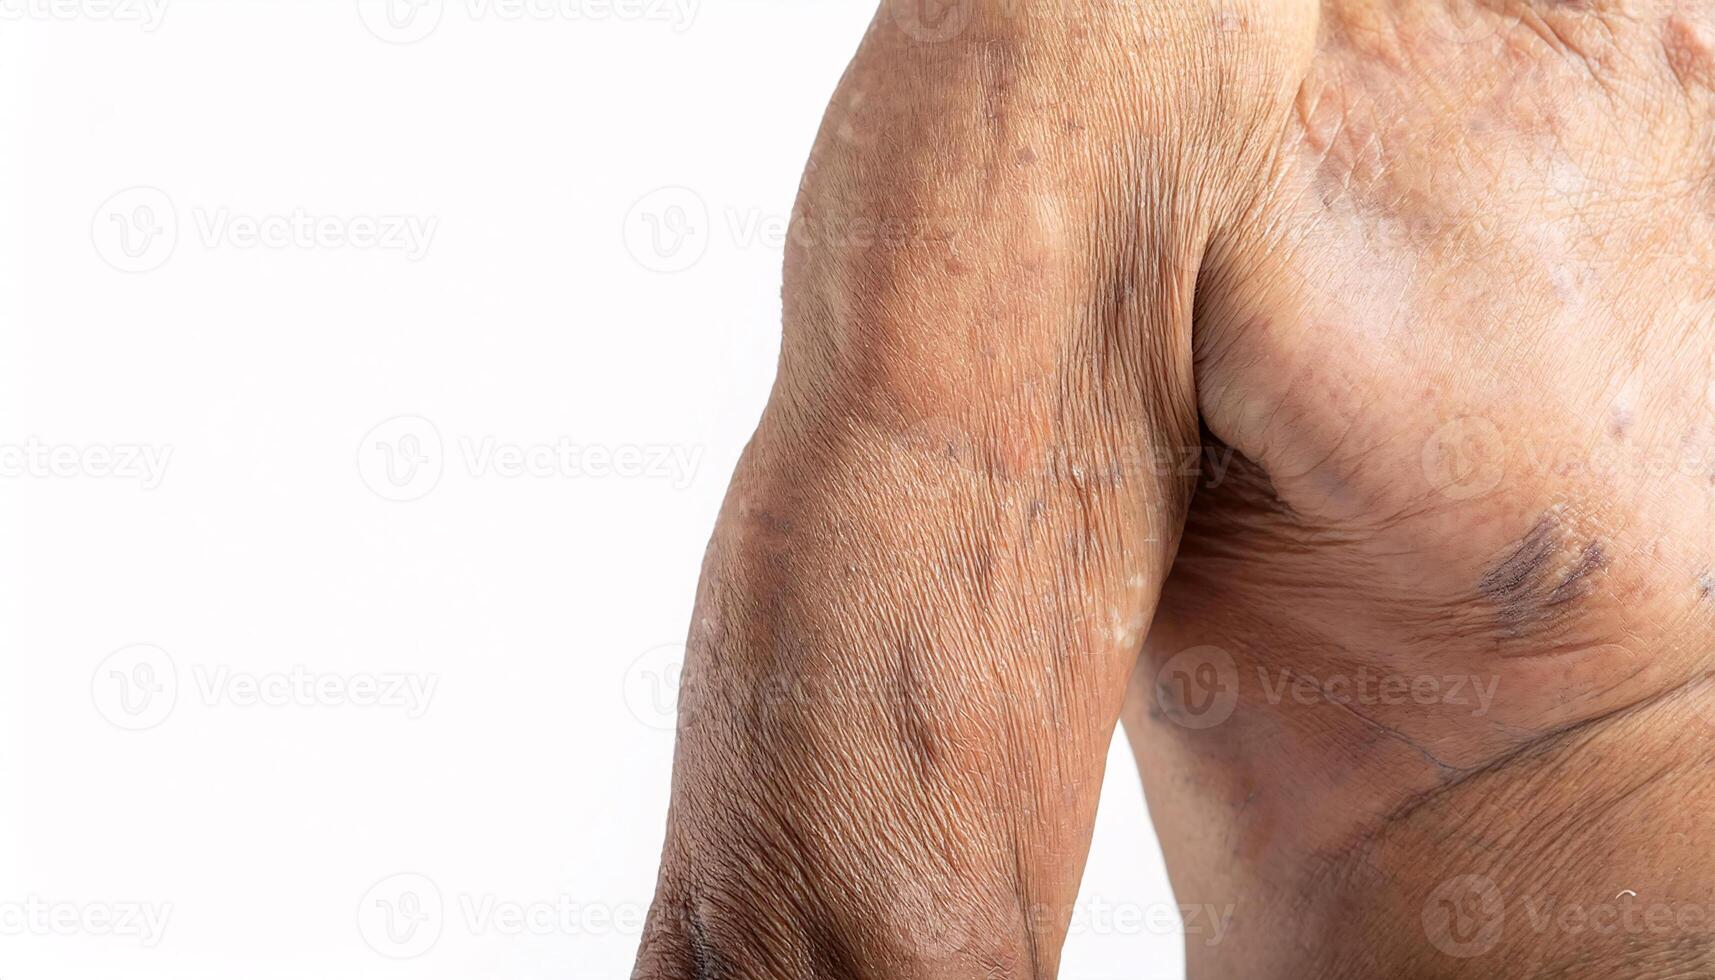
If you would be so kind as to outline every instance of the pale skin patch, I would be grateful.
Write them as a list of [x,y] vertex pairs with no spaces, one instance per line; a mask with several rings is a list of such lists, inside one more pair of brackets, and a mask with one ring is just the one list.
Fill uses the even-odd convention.
[[1111,622],[1110,637],[1121,648],[1132,648],[1142,642],[1142,633],[1146,618],[1142,612],[1136,612],[1126,615],[1121,609],[1110,609]]
[[1141,572],[1130,575],[1126,584],[1132,600],[1127,607],[1109,607],[1110,624],[1109,633],[1112,640],[1123,649],[1136,647],[1141,643],[1148,618],[1144,608],[1143,599],[1148,582],[1148,576]]

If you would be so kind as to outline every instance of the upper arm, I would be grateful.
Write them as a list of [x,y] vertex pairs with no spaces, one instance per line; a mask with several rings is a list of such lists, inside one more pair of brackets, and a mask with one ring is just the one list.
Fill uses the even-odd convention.
[[[926,43],[905,30],[888,0],[834,98],[803,183],[788,246],[781,369],[765,415],[735,477],[707,558],[690,638],[670,833],[642,975],[675,975],[659,963],[709,957],[765,962],[745,975],[963,976],[998,958],[1021,970],[1051,968],[1077,886],[1109,739],[1182,521],[1192,479],[1176,448],[1198,444],[1189,344],[1192,294],[1207,224],[1185,159],[1197,156],[1161,117],[1178,97],[1138,95],[1164,83],[1055,20],[1028,31],[975,14],[957,39]],[[914,948],[926,920],[942,924],[932,950]]]

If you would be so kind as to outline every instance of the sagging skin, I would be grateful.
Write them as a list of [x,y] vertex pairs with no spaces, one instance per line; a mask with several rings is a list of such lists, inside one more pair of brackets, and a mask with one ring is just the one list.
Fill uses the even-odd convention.
[[734,480],[707,558],[690,638],[669,828],[636,978],[1051,978],[1078,887],[1113,725],[1124,721],[1180,903],[1234,909],[1219,943],[1187,943],[1192,978],[1715,976],[1715,693],[1710,684],[1715,608],[1715,7],[1701,0],[965,0],[942,9],[886,0],[833,100],[802,186],[795,222],[865,234],[795,236],[787,254],[784,345],[772,400]]

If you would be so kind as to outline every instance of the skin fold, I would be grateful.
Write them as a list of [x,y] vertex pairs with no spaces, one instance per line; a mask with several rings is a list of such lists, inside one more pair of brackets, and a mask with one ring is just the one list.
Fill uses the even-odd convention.
[[1209,0],[884,2],[832,101],[798,198],[786,261],[783,352],[771,401],[735,476],[706,559],[690,633],[666,845],[635,978],[1052,978],[1085,861],[1110,736],[1124,722],[1180,903],[1233,909],[1218,942],[1187,932],[1192,978],[1715,976],[1715,692],[1709,683],[1715,638],[1715,5],[1687,0]]

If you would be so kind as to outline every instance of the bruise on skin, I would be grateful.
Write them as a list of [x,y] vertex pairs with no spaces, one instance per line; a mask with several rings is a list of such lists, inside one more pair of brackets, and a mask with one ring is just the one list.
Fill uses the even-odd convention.
[[1580,547],[1569,562],[1566,557],[1571,548],[1568,531],[1560,516],[1552,511],[1543,515],[1515,548],[1482,577],[1478,584],[1478,594],[1495,607],[1500,631],[1509,638],[1547,630],[1561,621],[1577,601],[1592,592],[1595,575],[1607,567],[1610,560],[1600,541],[1592,540]]
[[692,980],[720,980],[731,975],[727,963],[711,942],[699,912],[694,901],[687,904],[683,911],[683,934],[687,949]]

